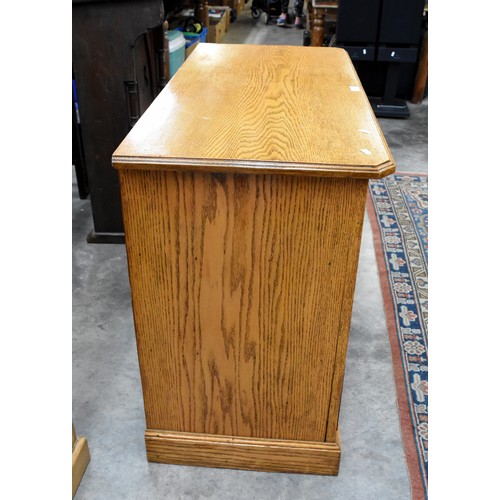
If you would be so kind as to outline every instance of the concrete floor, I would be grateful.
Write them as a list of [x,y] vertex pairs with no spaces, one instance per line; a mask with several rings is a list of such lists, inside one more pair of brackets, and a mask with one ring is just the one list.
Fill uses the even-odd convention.
[[[365,218],[345,376],[340,422],[343,451],[339,477],[331,477],[202,468],[148,463],[145,455],[144,438],[145,421],[130,299],[125,248],[121,245],[89,245],[84,238],[92,228],[91,202],[79,200],[75,180],[73,187],[73,420],[78,434],[88,437],[91,460],[75,498],[79,500],[88,499],[283,499],[401,500],[410,499],[411,495],[401,439],[390,351],[370,225]],[[420,105],[410,105],[411,117],[406,120],[381,119],[380,123],[400,171],[427,172],[427,101]],[[232,26],[224,41],[230,43],[302,45],[302,32],[265,25],[263,19],[254,21],[246,10]]]

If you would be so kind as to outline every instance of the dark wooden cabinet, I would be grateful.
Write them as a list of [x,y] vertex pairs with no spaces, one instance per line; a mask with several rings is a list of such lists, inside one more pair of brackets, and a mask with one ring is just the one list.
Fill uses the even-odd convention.
[[161,27],[164,17],[163,0],[115,0],[111,1],[93,0],[73,0],[72,38],[73,48],[73,67],[79,106],[82,145],[93,216],[94,227],[86,240],[90,242],[123,242],[123,225],[118,177],[111,165],[111,156],[113,152],[158,93],[159,87],[156,46],[151,34],[152,29]]

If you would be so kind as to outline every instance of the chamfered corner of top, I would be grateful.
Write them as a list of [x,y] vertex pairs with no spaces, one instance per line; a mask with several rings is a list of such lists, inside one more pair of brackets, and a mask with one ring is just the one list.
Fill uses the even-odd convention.
[[394,173],[396,170],[396,165],[394,160],[390,159],[380,164],[373,168],[373,175],[370,177],[376,179],[382,178]]
[[350,60],[350,57],[347,51],[347,50],[342,47],[332,47],[329,49],[333,49],[332,48],[339,53],[342,53],[344,57],[349,57]]

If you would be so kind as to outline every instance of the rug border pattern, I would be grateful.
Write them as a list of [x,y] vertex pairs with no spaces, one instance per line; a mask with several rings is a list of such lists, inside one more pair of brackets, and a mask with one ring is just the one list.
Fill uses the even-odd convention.
[[[375,249],[387,323],[393,363],[402,435],[412,491],[412,499],[425,499],[427,495],[427,470],[424,470],[424,462],[422,454],[422,448],[417,441],[418,437],[414,429],[414,412],[410,404],[414,403],[410,387],[411,381],[401,339],[401,320],[398,316],[398,310],[392,288],[389,283],[389,275],[391,267],[388,261],[388,252],[384,250],[382,238],[383,231],[381,217],[388,214],[392,215],[396,221],[397,230],[394,234],[402,235],[401,221],[396,216],[392,199],[388,195],[380,197],[372,190],[375,185],[382,185],[389,191],[388,183],[399,177],[423,177],[427,178],[427,174],[398,172],[381,180],[370,181],[367,211],[372,228]],[[382,200],[390,203],[385,214],[378,213],[374,204]],[[421,325],[423,341],[427,350],[426,316],[425,323]],[[400,251],[404,252],[405,258],[409,262],[406,248],[401,245]],[[423,314],[417,299],[414,306]],[[415,222],[412,218],[408,223],[414,227]],[[427,263],[425,254],[425,274],[427,271]],[[421,236],[417,235],[418,241],[422,243]],[[404,207],[410,213],[405,201]],[[412,273],[408,272],[412,278]]]

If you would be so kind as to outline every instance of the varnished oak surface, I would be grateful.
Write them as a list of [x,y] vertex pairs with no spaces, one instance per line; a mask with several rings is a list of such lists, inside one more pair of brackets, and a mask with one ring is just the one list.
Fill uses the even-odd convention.
[[183,465],[192,465],[278,472],[323,474],[330,475],[338,475],[341,453],[338,433],[335,442],[329,443],[269,439],[247,438],[188,433],[147,430],[145,437],[148,460],[152,462],[171,463]]
[[132,170],[120,172],[130,279],[147,426],[151,429],[247,437],[310,441],[334,441],[338,420],[338,412],[367,185],[366,180],[270,175],[244,175]]
[[275,173],[318,176],[381,177],[395,171],[394,162],[348,55],[344,50],[335,48],[212,44],[200,44],[194,51],[114,153],[113,165],[120,169],[187,170],[240,173]]
[[394,163],[347,53],[340,49],[301,47],[200,44],[114,153],[113,164],[119,170],[133,309],[147,426],[146,447],[149,461],[259,470],[337,474],[340,460],[338,420],[368,178],[385,176],[395,170]]

